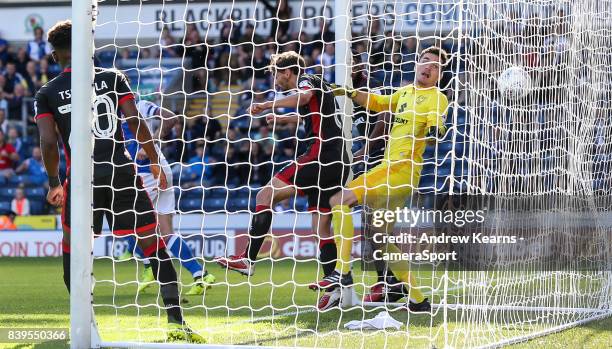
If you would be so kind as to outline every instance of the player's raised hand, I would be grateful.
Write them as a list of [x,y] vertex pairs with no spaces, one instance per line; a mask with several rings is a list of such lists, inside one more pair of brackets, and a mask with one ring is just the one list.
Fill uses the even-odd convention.
[[59,207],[62,205],[64,198],[64,192],[63,187],[61,185],[54,187],[50,187],[47,196],[47,200],[52,206]]
[[150,167],[151,172],[154,177],[154,178],[158,180],[159,188],[163,190],[167,190],[168,186],[167,180],[164,172],[159,165],[160,164],[151,164]]

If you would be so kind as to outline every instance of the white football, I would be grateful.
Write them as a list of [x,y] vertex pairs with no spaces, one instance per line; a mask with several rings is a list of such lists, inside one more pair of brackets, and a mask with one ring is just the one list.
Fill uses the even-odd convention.
[[526,96],[530,92],[531,86],[531,79],[528,73],[523,68],[517,67],[512,67],[503,71],[498,78],[497,81],[498,88],[502,96],[507,99],[514,100],[520,99]]

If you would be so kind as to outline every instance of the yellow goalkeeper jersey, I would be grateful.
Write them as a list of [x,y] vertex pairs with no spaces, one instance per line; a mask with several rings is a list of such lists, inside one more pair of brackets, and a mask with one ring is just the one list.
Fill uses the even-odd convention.
[[380,112],[389,111],[393,113],[393,122],[389,137],[389,142],[385,151],[385,159],[392,161],[410,159],[420,163],[426,146],[425,136],[429,128],[433,126],[444,126],[446,110],[448,106],[448,101],[445,95],[436,87],[424,89],[418,88],[412,84],[401,88],[391,95],[383,95],[369,94],[368,107],[371,111]]

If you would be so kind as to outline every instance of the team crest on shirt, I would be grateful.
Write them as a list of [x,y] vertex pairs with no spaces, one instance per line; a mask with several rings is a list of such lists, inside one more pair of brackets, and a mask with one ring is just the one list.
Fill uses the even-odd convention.
[[418,96],[416,99],[416,104],[420,104],[426,100],[426,96]]

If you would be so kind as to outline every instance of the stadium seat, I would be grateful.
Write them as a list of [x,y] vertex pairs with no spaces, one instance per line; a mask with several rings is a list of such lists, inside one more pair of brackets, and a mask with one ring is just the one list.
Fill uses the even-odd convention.
[[178,201],[178,207],[182,214],[187,213],[195,213],[192,211],[201,211],[202,207],[203,201],[199,199],[182,199]]
[[44,200],[46,196],[46,189],[42,187],[33,187],[31,188],[26,188],[25,190],[25,194],[27,198],[32,199],[40,199]]
[[191,188],[185,189],[180,189],[174,194],[178,197],[179,196],[182,198],[198,198],[203,199],[204,197],[204,189],[201,187],[195,187]]
[[33,215],[38,215],[43,214],[46,212],[45,207],[46,209],[46,202],[43,200],[31,200],[30,198],[30,213]]
[[210,198],[212,199],[208,199],[204,200],[203,205],[205,213],[206,212],[212,212],[224,210],[226,209],[226,202],[225,198]]
[[11,210],[11,203],[6,201],[0,201],[0,213],[5,213]]
[[14,184],[19,184],[28,185],[31,183],[29,175],[17,175],[15,176],[14,176],[9,179],[9,183]]
[[[214,188],[210,190],[210,196],[207,195],[207,198],[224,198],[228,197],[228,192],[225,188],[221,188],[217,187],[219,188]],[[208,192],[207,190],[207,194],[209,194]]]
[[248,198],[244,198],[229,199],[227,202],[227,210],[230,212],[245,211],[249,210],[249,205],[250,203]]
[[4,187],[0,188],[0,200],[6,200],[11,201],[14,196],[16,189],[15,187]]

